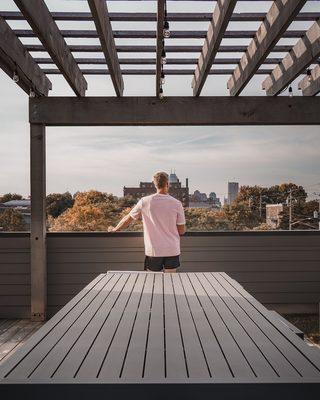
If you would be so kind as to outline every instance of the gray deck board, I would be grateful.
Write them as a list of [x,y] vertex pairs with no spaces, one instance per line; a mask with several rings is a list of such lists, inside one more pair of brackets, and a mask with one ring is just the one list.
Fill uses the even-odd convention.
[[[212,396],[230,400],[236,396],[240,399],[282,399],[284,395],[300,400],[302,392],[309,396],[319,392],[320,384],[320,352],[312,349],[278,318],[271,313],[247,292],[233,279],[223,273],[191,273],[171,274],[136,272],[113,272],[99,276],[84,289],[50,320],[31,337],[32,330],[26,322],[20,321],[17,328],[8,321],[0,321],[0,334],[13,349],[22,337],[31,336],[22,346],[0,365],[0,395],[23,395],[29,393],[25,398],[44,398],[46,387],[48,400],[68,391],[70,399],[86,399],[88,395],[116,397],[120,400],[129,398],[144,400],[151,396],[155,399],[172,396],[177,399],[212,398]],[[2,345],[0,341],[0,358]]]

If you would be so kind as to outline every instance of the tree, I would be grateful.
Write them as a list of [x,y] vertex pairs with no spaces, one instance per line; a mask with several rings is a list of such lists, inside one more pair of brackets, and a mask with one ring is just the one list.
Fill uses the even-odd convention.
[[11,208],[8,208],[0,212],[0,230],[5,231],[21,231],[25,230],[25,224],[22,214],[17,211]]
[[5,203],[12,200],[22,200],[23,198],[20,194],[12,193],[8,193],[1,196],[0,197],[0,203]]
[[72,207],[74,203],[74,200],[70,192],[66,192],[61,194],[59,193],[55,193],[49,194],[46,198],[46,209],[47,215],[56,218],[63,213],[67,209]]
[[[314,218],[314,212],[319,210],[319,205],[318,201],[314,200],[306,202],[301,201],[296,199],[292,204],[292,230],[310,230],[319,228],[319,220]],[[280,229],[287,230],[289,229],[289,207],[285,206],[283,211],[281,217]]]

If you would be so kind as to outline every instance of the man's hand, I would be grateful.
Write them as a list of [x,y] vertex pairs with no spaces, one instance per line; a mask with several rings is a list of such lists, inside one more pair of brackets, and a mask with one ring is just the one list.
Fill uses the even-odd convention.
[[116,228],[112,226],[109,226],[108,228],[108,232],[112,233],[116,232]]

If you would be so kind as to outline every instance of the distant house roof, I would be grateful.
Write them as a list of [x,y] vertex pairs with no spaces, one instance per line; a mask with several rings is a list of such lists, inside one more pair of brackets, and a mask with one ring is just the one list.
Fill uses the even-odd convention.
[[13,200],[3,203],[5,207],[27,207],[31,206],[31,200],[27,199],[23,199],[25,200]]

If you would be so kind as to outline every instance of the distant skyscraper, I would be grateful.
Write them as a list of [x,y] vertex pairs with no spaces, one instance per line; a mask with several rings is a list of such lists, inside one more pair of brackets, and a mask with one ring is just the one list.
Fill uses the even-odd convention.
[[237,182],[228,182],[228,205],[231,205],[234,201],[236,198],[239,191],[239,183]]

